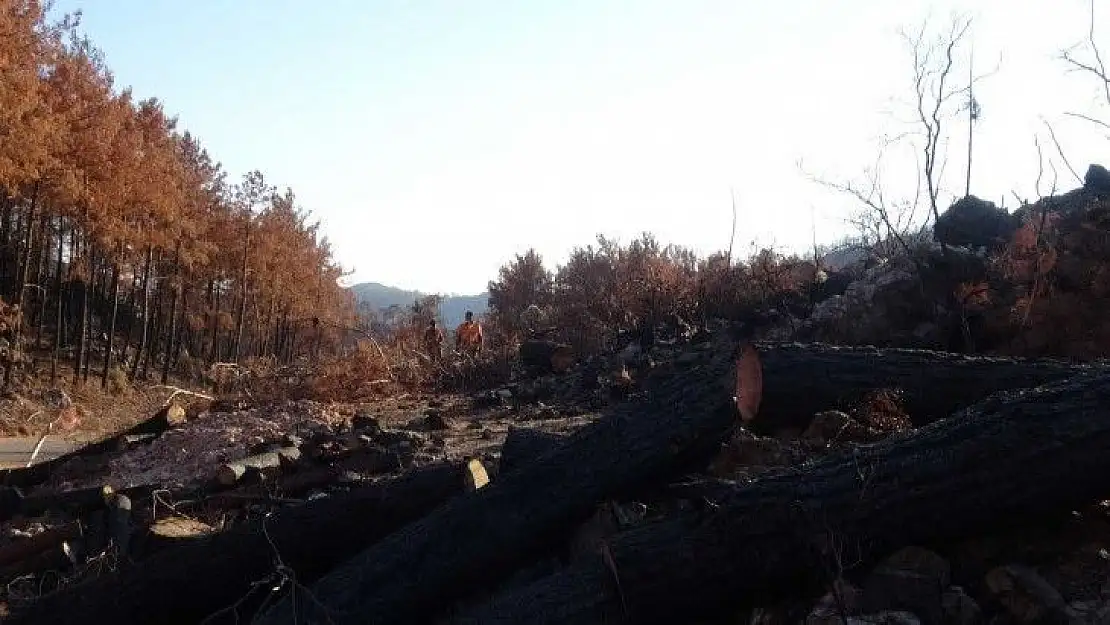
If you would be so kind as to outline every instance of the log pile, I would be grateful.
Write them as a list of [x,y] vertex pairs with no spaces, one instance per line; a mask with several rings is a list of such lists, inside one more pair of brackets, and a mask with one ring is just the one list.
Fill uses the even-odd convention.
[[[215,468],[211,480],[175,495],[224,511],[252,509],[233,524],[208,523],[176,509],[153,521],[142,517],[145,504],[163,499],[156,487],[16,495],[19,511],[65,510],[77,520],[19,548],[0,548],[0,566],[26,561],[30,551],[78,558],[76,544],[119,543],[120,520],[130,515],[130,560],[107,573],[58,589],[15,611],[10,623],[337,623],[608,623],[735,622],[737,611],[807,596],[838,616],[906,612],[918,622],[946,622],[951,608],[972,609],[953,589],[952,573],[922,546],[954,545],[1016,519],[1029,522],[1088,508],[1110,493],[1100,476],[1110,470],[1110,370],[1061,362],[979,358],[923,351],[757,344],[764,386],[757,416],[742,428],[733,399],[735,345],[720,339],[657,358],[636,375],[631,400],[609,405],[595,421],[573,432],[558,432],[530,422],[510,428],[497,465],[471,458],[417,466],[407,435],[368,423],[326,439],[286,440]],[[870,421],[860,402],[879,388],[889,391],[917,428],[895,432]],[[898,572],[909,563],[932,566],[926,595],[875,591],[894,579],[918,579]],[[1019,566],[987,575],[990,588],[1036,587]],[[1079,609],[1046,599],[1043,617],[1061,618]]]

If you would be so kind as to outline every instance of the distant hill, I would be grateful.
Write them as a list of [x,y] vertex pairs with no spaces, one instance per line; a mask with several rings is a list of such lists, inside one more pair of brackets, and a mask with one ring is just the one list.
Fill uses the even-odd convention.
[[[373,282],[364,282],[350,287],[358,303],[377,310],[386,309],[392,306],[410,306],[417,300],[430,294],[418,291],[406,290]],[[477,315],[484,313],[488,306],[488,292],[477,295],[445,295],[439,310],[445,323],[450,327],[461,323],[467,310],[471,310]]]

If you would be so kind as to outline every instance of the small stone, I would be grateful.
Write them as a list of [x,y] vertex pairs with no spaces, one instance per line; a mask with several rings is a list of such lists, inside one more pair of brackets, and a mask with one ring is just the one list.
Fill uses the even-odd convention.
[[360,433],[373,435],[381,432],[381,426],[378,420],[365,411],[360,411],[354,415],[351,421],[351,428],[355,431]]
[[982,615],[981,608],[975,600],[964,592],[960,586],[952,586],[942,594],[942,609],[946,618],[945,622],[954,625],[974,625],[980,621]]
[[423,424],[424,428],[430,431],[436,431],[445,430],[449,428],[447,421],[438,410],[430,410],[424,415]]
[[941,615],[942,592],[950,585],[951,572],[950,565],[945,559],[933,552],[923,548],[911,546],[897,551],[877,567],[866,579],[863,590],[862,611],[873,614],[895,611],[909,611],[928,622],[939,622]]
[[1032,568],[1024,565],[1008,565],[993,569],[987,573],[985,580],[987,586],[1009,613],[1020,623],[1033,623],[1049,617],[1062,617],[1066,611],[1066,604],[1060,592],[1052,586]]

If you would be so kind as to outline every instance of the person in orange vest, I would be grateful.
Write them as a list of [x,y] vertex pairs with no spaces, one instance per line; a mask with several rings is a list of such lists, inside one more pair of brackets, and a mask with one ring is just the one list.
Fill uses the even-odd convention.
[[483,335],[481,327],[479,323],[473,320],[473,314],[470,310],[465,312],[465,321],[457,327],[455,334],[456,344],[456,348],[460,351],[467,353],[480,354],[482,349],[483,339]]

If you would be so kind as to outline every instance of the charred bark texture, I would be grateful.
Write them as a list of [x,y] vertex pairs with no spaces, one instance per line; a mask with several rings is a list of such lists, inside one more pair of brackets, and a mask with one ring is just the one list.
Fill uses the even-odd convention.
[[763,368],[763,395],[759,414],[749,427],[753,430],[765,432],[781,427],[805,427],[816,412],[834,409],[847,409],[869,392],[883,387],[900,391],[905,410],[918,426],[946,416],[995,392],[1036,386],[1099,368],[1061,361],[972,356],[924,350],[793,344],[757,344]]
[[734,489],[715,509],[699,518],[678,518],[645,525],[618,536],[609,544],[609,561],[591,556],[571,567],[526,586],[508,589],[484,605],[456,617],[454,623],[668,623],[712,617],[756,599],[765,600],[801,584],[817,582],[839,551],[845,561],[868,561],[900,546],[969,536],[1003,523],[1076,507],[1106,496],[1109,488],[1100,477],[1110,470],[1110,375],[1100,373],[1027,391],[998,394],[953,416],[906,435],[900,435],[800,468],[781,471]]
[[[193,625],[218,612],[209,624],[246,622],[273,585],[282,582],[276,566],[282,563],[300,584],[310,583],[352,554],[427,513],[465,489],[464,464],[456,463],[430,466],[374,485],[279,510],[264,522],[239,525],[220,533],[187,541],[181,546],[162,550],[132,566],[43,597],[7,622],[39,625],[92,623]],[[259,580],[270,580],[256,588],[252,585]]]

